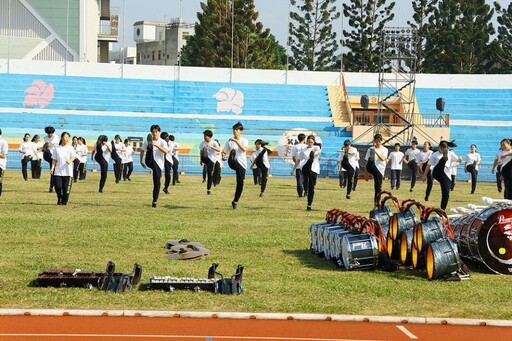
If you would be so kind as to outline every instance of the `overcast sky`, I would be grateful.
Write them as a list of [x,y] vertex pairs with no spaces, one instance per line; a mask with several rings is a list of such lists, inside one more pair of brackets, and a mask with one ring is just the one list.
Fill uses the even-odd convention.
[[[119,14],[122,27],[120,27],[119,46],[135,46],[133,39],[133,22],[144,20],[167,21],[180,16],[180,1],[182,4],[182,17],[185,22],[197,22],[197,17],[196,13],[200,11],[200,0],[146,0],[142,1],[136,0],[111,0],[111,4],[114,14]],[[274,34],[282,45],[286,45],[287,31],[289,0],[254,0],[256,9],[260,14],[259,20],[263,23],[265,28],[270,28],[272,34]],[[410,0],[397,0],[395,8],[395,19],[389,26],[406,26],[407,22],[412,16],[412,8]],[[335,25],[337,33],[340,33],[341,23],[341,19]],[[505,8],[511,0],[498,0]],[[337,4],[338,11],[341,9],[342,0],[339,0]],[[494,2],[491,0],[486,0],[490,5]],[[123,16],[123,7],[127,15]],[[123,17],[125,18],[123,25]]]

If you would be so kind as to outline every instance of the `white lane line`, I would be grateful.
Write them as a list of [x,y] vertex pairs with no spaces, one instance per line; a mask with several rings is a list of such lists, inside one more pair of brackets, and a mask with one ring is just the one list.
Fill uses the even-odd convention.
[[397,328],[410,338],[413,339],[418,339],[418,337],[416,336],[408,330],[403,326],[396,326]]
[[151,339],[151,338],[158,339],[202,339],[215,340],[219,339],[226,340],[236,339],[257,340],[271,340],[294,341],[379,341],[377,340],[353,339],[315,338],[303,338],[260,336],[233,336],[189,335],[152,335],[136,334],[132,335],[126,334],[46,334],[24,333],[14,334],[16,333],[0,333],[0,337],[18,337],[22,338],[27,337],[55,338],[60,337],[76,338],[80,337],[95,338],[120,338]]

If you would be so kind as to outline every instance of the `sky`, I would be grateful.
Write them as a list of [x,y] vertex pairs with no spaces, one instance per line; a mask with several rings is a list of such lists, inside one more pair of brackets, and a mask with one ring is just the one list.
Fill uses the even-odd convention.
[[[133,37],[133,23],[142,20],[167,21],[180,17],[180,6],[182,9],[182,17],[185,22],[197,22],[197,17],[196,13],[201,11],[200,4],[201,0],[146,0],[142,1],[136,0],[111,0],[113,14],[119,14],[122,27],[120,27],[119,44],[114,45],[114,49],[124,46],[136,46]],[[287,39],[288,13],[289,11],[289,0],[254,0],[256,9],[260,14],[259,19],[263,24],[265,28],[270,28],[271,32],[284,47]],[[412,16],[412,8],[410,0],[396,0],[395,10],[395,17],[389,26],[406,26],[408,21]],[[342,24],[340,20],[334,25],[338,34],[338,39]],[[498,0],[504,7],[508,6],[509,0]],[[340,11],[342,2],[347,2],[347,0],[338,0],[337,7]],[[486,0],[487,3],[492,4],[493,0]],[[346,26],[346,22],[342,23]]]

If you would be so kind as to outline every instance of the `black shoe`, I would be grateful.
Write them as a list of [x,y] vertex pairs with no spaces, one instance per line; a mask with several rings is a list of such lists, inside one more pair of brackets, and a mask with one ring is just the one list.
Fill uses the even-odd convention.
[[394,187],[392,185],[391,190],[394,190]]
[[63,206],[67,205],[67,202],[62,202],[61,205],[65,205]]
[[172,186],[175,186],[176,184],[177,183],[172,183]]
[[100,188],[99,191],[99,193],[103,193],[103,188]]
[[207,195],[211,195],[211,191],[209,190],[207,190]]
[[259,195],[259,197],[263,197],[264,195],[264,194],[262,191]]
[[350,195],[348,193],[346,196],[346,199],[350,199]]
[[499,190],[498,188],[498,192],[501,193],[502,191],[501,187]]
[[426,197],[425,196],[424,201],[428,202],[430,200],[428,199],[430,198]]
[[165,194],[169,194],[169,192],[167,188],[164,188],[163,191]]
[[232,203],[232,208],[235,209],[237,209],[237,203],[235,201],[232,201],[231,205]]
[[409,192],[413,192],[413,188],[412,187],[409,191]]
[[470,194],[474,194],[474,190],[473,192],[472,190]]
[[74,179],[74,183],[78,182],[77,181],[77,179]]
[[131,178],[127,178],[128,181],[131,181]]
[[311,211],[312,209],[310,205],[308,205],[306,209],[307,211]]
[[152,202],[152,208],[156,208],[157,207],[157,203],[156,202]]
[[177,183],[181,183],[180,180],[176,180]]
[[204,179],[203,178],[202,183],[205,183],[206,181],[206,179]]
[[57,201],[57,205],[61,205],[62,204],[61,199],[58,199]]
[[53,192],[53,188],[50,187],[49,189],[49,193],[52,193]]
[[119,182],[119,180],[116,179],[115,182],[117,185]]

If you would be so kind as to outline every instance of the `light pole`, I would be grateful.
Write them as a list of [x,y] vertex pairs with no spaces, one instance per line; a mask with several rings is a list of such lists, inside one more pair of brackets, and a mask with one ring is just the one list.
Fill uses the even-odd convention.
[[288,11],[287,38],[287,43],[286,41],[287,46],[286,49],[286,63],[285,80],[285,84],[288,84],[288,74],[289,68],[290,40],[290,33],[291,13],[291,1],[289,2]]
[[69,50],[68,52],[69,46],[69,0],[67,0],[66,17],[66,40],[65,57],[65,61],[64,59],[65,65],[65,76],[67,76],[67,62],[68,56]]
[[234,58],[234,6],[235,8],[234,4],[235,0],[232,0],[231,3],[231,58],[230,77],[230,84],[233,80],[233,76]]
[[12,32],[11,25],[11,0],[9,0],[8,3],[8,28],[7,55],[7,72],[9,75],[10,71],[10,45]]
[[341,23],[340,42],[340,86],[344,85],[343,84],[343,49],[344,45],[343,38],[343,31],[344,27],[343,22],[343,0],[340,0],[340,15]]

